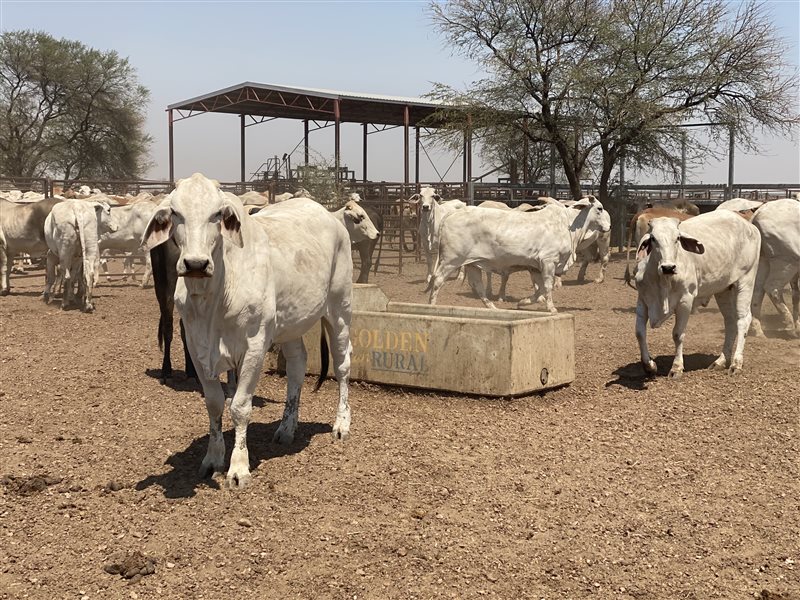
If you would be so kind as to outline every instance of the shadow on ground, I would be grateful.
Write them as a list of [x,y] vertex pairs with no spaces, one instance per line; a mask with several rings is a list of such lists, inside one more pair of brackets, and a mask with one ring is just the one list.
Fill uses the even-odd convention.
[[[674,360],[673,354],[654,358],[657,368],[657,374],[653,376],[646,375],[640,361],[627,364],[613,371],[617,378],[606,383],[605,387],[619,385],[632,390],[647,390],[647,382],[657,377],[667,376]],[[684,373],[706,369],[716,360],[717,355],[696,353],[698,354],[684,354]]]
[[[166,498],[186,498],[194,496],[199,487],[207,487],[220,490],[220,485],[216,479],[199,477],[198,472],[208,444],[208,435],[196,439],[186,448],[169,456],[165,463],[172,469],[160,475],[150,475],[135,484],[135,489],[140,491],[155,485],[161,487]],[[333,431],[329,423],[299,423],[294,442],[288,445],[280,445],[272,442],[272,438],[281,420],[277,420],[270,423],[250,423],[248,430],[248,446],[251,471],[255,471],[263,461],[298,453],[307,447],[314,436]],[[225,465],[229,466],[234,438],[233,430],[224,432],[226,450]]]

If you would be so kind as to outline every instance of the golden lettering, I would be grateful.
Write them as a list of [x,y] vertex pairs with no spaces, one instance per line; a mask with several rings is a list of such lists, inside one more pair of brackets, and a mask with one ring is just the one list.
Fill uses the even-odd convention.
[[404,352],[411,351],[412,347],[412,337],[410,332],[402,332],[400,335],[400,350]]
[[427,352],[428,338],[428,334],[415,333],[415,352],[420,352],[424,353]]

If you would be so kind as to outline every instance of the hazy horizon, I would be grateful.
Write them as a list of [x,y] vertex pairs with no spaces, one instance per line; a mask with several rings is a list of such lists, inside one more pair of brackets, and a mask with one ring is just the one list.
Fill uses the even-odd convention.
[[[168,179],[167,105],[248,81],[252,82],[399,96],[423,96],[436,81],[464,89],[480,75],[474,65],[451,53],[430,23],[427,1],[367,2],[203,2],[127,0],[113,2],[0,0],[0,30],[33,29],[80,41],[93,48],[115,50],[136,68],[140,83],[152,91],[145,129],[153,138],[149,179]],[[239,180],[239,115],[203,114],[175,124],[175,178],[199,171],[221,180]],[[800,129],[792,140],[762,136],[758,154],[747,154],[738,146],[735,155],[735,182],[740,183],[800,183]],[[303,139],[303,121],[278,120],[247,128],[247,178],[268,158],[290,152]],[[402,131],[401,127],[369,137],[369,179],[375,181],[401,181],[403,177]],[[773,0],[767,3],[788,46],[788,62],[800,66],[800,2]],[[361,178],[362,133],[361,124],[342,124],[342,161]],[[686,177],[690,183],[726,183],[727,161],[711,159]],[[457,156],[428,148],[436,168],[421,154],[421,180],[438,181]],[[314,154],[333,160],[333,128],[311,133],[310,145]],[[456,159],[444,181],[461,180],[461,158]],[[476,152],[473,162],[473,175],[484,173],[495,165],[484,165]],[[413,181],[414,147],[412,132],[410,164]],[[302,162],[302,146],[293,157],[294,164]],[[641,181],[652,184],[657,178],[638,176]]]

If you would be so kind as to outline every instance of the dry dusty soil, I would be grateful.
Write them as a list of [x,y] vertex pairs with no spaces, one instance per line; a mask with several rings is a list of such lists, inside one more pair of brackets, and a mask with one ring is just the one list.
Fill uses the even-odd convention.
[[[606,284],[575,285],[575,270],[555,297],[559,310],[575,314],[577,380],[562,389],[515,399],[489,399],[356,383],[352,385],[353,423],[351,440],[335,444],[329,435],[338,393],[332,381],[314,395],[307,377],[297,440],[287,448],[270,443],[282,412],[285,379],[265,373],[258,388],[249,439],[254,480],[243,492],[228,491],[221,476],[204,480],[195,476],[207,443],[207,416],[199,390],[186,381],[159,384],[160,354],[156,342],[157,306],[153,291],[122,282],[100,283],[93,315],[41,303],[42,271],[12,278],[14,294],[0,299],[0,599],[209,598],[439,598],[800,599],[799,342],[778,332],[774,309],[765,303],[767,339],[747,338],[744,373],[736,377],[706,370],[722,345],[722,320],[713,303],[689,320],[686,375],[679,381],[666,380],[672,353],[670,326],[652,332],[651,343],[661,374],[651,381],[643,378],[633,331],[635,292],[621,284],[622,264],[616,255]],[[394,300],[424,301],[421,264],[407,266],[402,276],[382,271],[375,279]],[[441,304],[480,306],[454,281],[440,295]],[[510,290],[518,299],[527,288],[525,274],[514,275]],[[229,453],[232,440],[227,414],[224,423]]]

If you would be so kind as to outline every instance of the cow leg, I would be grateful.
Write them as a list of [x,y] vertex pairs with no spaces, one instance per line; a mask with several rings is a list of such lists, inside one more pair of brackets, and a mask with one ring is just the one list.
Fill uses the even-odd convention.
[[366,240],[357,244],[360,260],[360,268],[357,283],[368,283],[369,272],[370,272],[372,266],[371,259],[371,249],[374,248],[374,244],[372,240]]
[[510,271],[505,271],[501,273],[501,279],[500,288],[498,292],[498,301],[505,302],[507,298],[507,285],[510,275]]
[[56,256],[53,252],[48,250],[46,257],[47,262],[46,273],[45,288],[42,297],[43,301],[47,304],[50,300],[52,289],[56,276],[56,271],[58,260]]
[[601,258],[600,261],[601,263],[599,275],[594,281],[594,283],[603,283],[610,258],[609,243],[609,238],[602,236],[598,240],[598,250]]
[[307,355],[302,339],[298,339],[290,342],[281,344],[281,350],[286,360],[287,394],[283,416],[280,424],[273,437],[273,442],[281,444],[288,444],[293,441],[297,426],[301,388],[305,376]]
[[330,341],[330,348],[333,359],[333,366],[339,389],[339,399],[336,416],[332,430],[332,435],[335,440],[345,440],[349,438],[350,434],[351,414],[349,402],[349,383],[352,347],[350,340],[349,326],[346,320],[340,316],[333,315],[330,321],[323,319],[322,323]]
[[83,280],[85,288],[83,302],[83,312],[92,312],[94,308],[92,301],[92,293],[95,280],[95,261],[93,257],[83,258],[82,264],[83,266]]
[[528,271],[530,276],[532,293],[530,297],[523,298],[518,303],[518,308],[540,302],[544,298],[542,297],[544,286],[544,282],[540,271],[535,269],[529,269]]
[[552,292],[555,287],[555,284],[560,284],[560,277],[555,274],[555,263],[547,262],[542,265],[541,270],[542,292],[545,298],[547,310],[552,313],[558,312],[554,305],[552,297]]
[[487,296],[485,287],[483,281],[482,270],[469,264],[466,268],[466,274],[471,287],[476,293],[487,308],[496,309],[496,307]]
[[672,335],[675,346],[675,355],[671,369],[668,376],[670,378],[676,379],[681,377],[684,371],[683,348],[686,328],[691,312],[693,301],[693,297],[684,297],[677,306],[675,312],[675,323],[673,329]]
[[224,472],[225,444],[222,432],[222,418],[225,402],[225,395],[221,384],[217,378],[207,379],[204,374],[199,377],[202,385],[205,402],[209,418],[209,437],[207,451],[199,470],[199,476],[203,478],[210,476],[215,472]]
[[11,261],[10,250],[7,246],[0,246],[0,296],[4,296],[10,293],[10,266]]
[[454,265],[446,265],[440,260],[434,272],[433,276],[429,285],[430,288],[429,305],[435,305],[438,297],[439,290],[450,275],[456,268]]
[[[191,355],[188,349],[188,345],[186,339],[184,323],[182,319],[179,319],[180,334],[184,350],[185,366],[185,373],[187,378],[193,378],[197,380],[198,376],[193,363]],[[172,318],[172,314],[170,310],[170,319]]]
[[109,274],[108,263],[108,259],[106,258],[101,258],[100,261],[100,267],[102,271],[105,276],[107,282],[111,282],[112,280],[111,276]]
[[63,285],[62,302],[62,310],[66,310],[72,302],[74,276],[72,261],[72,248],[68,250],[60,250],[59,263],[61,268]]
[[581,283],[585,281],[586,272],[590,261],[588,258],[583,258],[581,264],[577,277],[577,281]]
[[763,285],[763,289],[767,294],[775,307],[782,317],[784,329],[792,331],[793,327],[793,320],[792,315],[784,301],[783,292],[786,282],[790,282],[795,277],[797,269],[796,265],[784,260],[774,258],[771,262],[769,276]]
[[151,259],[149,253],[146,253],[145,258],[145,268],[140,285],[140,288],[143,289],[147,286],[152,275],[152,264]]
[[752,320],[750,309],[752,285],[752,279],[749,284],[740,281],[737,285],[737,289],[733,292],[735,295],[733,303],[735,308],[736,330],[736,342],[732,360],[728,373],[734,375],[740,372],[743,367],[743,356],[746,334]]
[[[259,380],[264,360],[265,350],[254,349],[245,355],[244,359],[238,370],[238,380],[236,384],[236,390],[230,405],[230,412],[235,431],[235,438],[230,465],[226,478],[227,485],[231,488],[243,488],[250,482],[249,455],[247,444],[247,431],[252,411],[252,397]],[[299,386],[298,386],[297,400],[299,404]],[[304,372],[300,379],[301,384]]]
[[792,311],[794,323],[794,327],[795,335],[800,337],[800,272],[791,280],[790,284],[792,291]]
[[430,282],[433,276],[434,266],[434,254],[433,250],[427,247],[427,244],[424,244],[423,252],[424,252],[426,260],[426,284],[430,284]]
[[709,367],[709,369],[725,369],[731,364],[732,356],[732,351],[736,337],[736,295],[732,290],[726,288],[725,290],[714,295],[724,321],[725,336],[722,351],[720,355]]
[[646,374],[652,376],[657,373],[657,367],[649,352],[647,345],[647,331],[646,327],[648,318],[648,310],[645,303],[640,300],[637,303],[635,332],[638,343],[639,343],[641,363]]
[[761,312],[765,290],[764,286],[769,276],[770,266],[770,259],[765,257],[759,257],[758,270],[754,287],[751,304],[751,312],[752,316],[751,329],[751,334],[755,337],[764,337],[761,321]]

